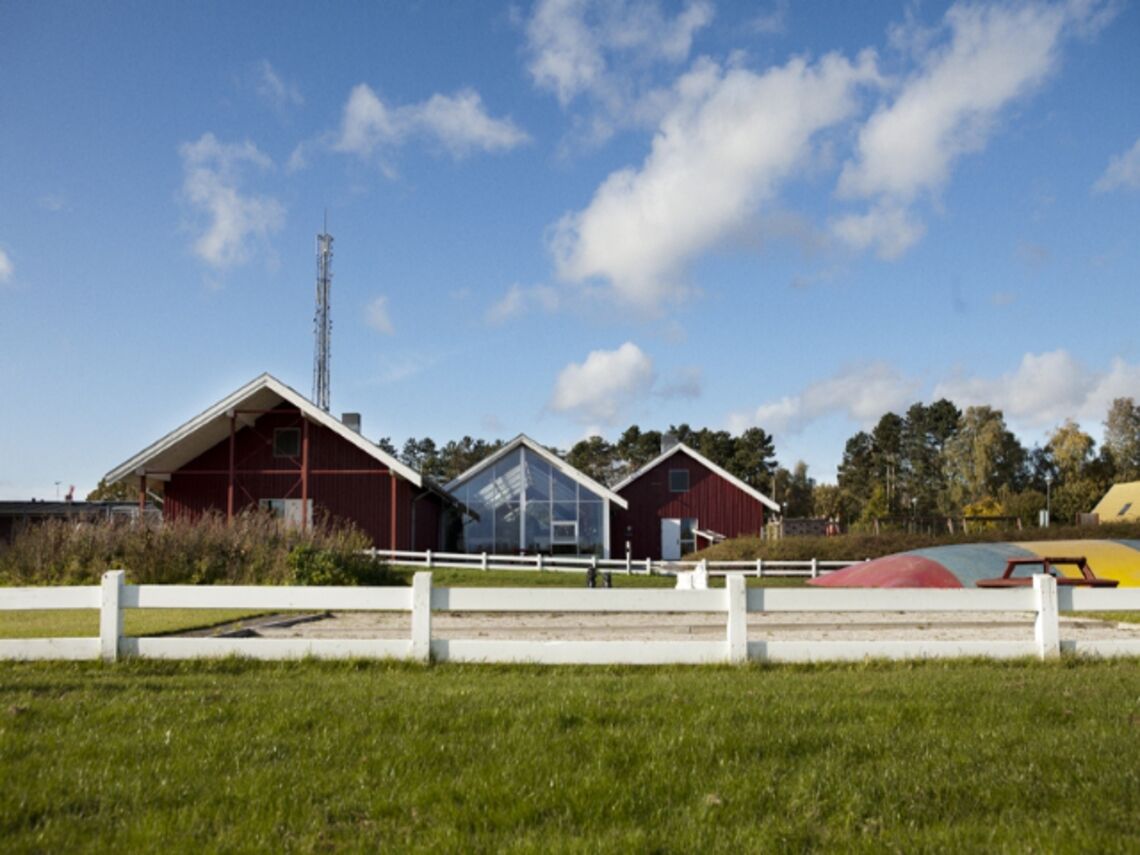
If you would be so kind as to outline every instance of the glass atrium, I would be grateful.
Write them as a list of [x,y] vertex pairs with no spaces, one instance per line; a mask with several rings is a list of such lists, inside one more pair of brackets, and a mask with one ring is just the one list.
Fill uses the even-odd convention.
[[478,521],[469,517],[464,520],[461,548],[468,552],[484,552],[500,554],[531,553],[605,556],[607,551],[607,530],[608,502],[524,445],[520,446],[448,490],[479,517]]

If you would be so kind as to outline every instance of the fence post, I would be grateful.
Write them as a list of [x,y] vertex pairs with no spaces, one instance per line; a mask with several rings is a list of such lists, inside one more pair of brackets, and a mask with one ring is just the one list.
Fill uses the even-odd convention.
[[745,580],[743,574],[732,574],[726,577],[727,643],[727,658],[730,663],[741,663],[747,661],[747,605]]
[[488,569],[488,554],[484,551],[481,555],[481,569],[485,571]]
[[1042,660],[1058,658],[1060,654],[1059,615],[1056,579],[1047,574],[1036,574],[1033,578],[1033,584],[1036,615],[1034,632],[1039,656]]
[[119,656],[119,649],[123,626],[122,597],[125,575],[124,570],[112,570],[103,574],[101,588],[100,631],[100,643],[101,657],[104,662],[116,662]]
[[818,560],[815,556],[811,560],[811,578],[818,578]]
[[544,555],[541,553],[537,553],[536,560],[537,568],[540,572],[544,570]]
[[430,661],[431,641],[431,602],[432,574],[428,572],[418,572],[413,575],[412,596],[412,636],[411,655],[413,660],[426,663]]
[[763,577],[763,558],[756,558],[756,575],[758,579]]
[[652,560],[648,556],[645,560],[645,571],[647,575],[652,575]]
[[429,549],[425,551],[426,563],[426,567],[430,569],[433,567],[433,559],[432,550]]

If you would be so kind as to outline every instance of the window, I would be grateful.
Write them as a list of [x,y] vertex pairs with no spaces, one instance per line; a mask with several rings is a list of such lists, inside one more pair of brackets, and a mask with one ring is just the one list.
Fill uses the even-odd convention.
[[552,523],[552,542],[555,544],[577,544],[578,526],[577,521],[556,521]]
[[682,469],[671,469],[669,472],[669,490],[674,493],[685,492],[689,491],[689,474],[688,470]]
[[300,428],[276,428],[273,434],[273,457],[296,457],[300,454],[301,438]]
[[1132,502],[1126,502],[1122,507],[1117,516],[1124,516],[1128,512],[1132,505]]
[[696,542],[696,530],[698,526],[698,520],[694,518],[685,518],[681,520],[680,540],[681,548],[681,555],[684,556],[696,551],[697,547]]
[[273,517],[283,520],[287,526],[299,528],[311,522],[313,515],[313,500],[309,499],[306,504],[299,499],[259,499],[259,508],[269,512]]

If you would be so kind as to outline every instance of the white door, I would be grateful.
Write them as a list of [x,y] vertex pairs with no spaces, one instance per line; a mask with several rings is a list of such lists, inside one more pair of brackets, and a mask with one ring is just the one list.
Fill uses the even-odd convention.
[[679,560],[681,556],[681,518],[662,518],[661,523],[661,554],[663,560]]

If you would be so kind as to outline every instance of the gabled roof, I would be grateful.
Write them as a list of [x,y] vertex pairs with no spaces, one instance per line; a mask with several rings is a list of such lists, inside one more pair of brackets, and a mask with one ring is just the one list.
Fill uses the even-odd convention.
[[[105,477],[109,484],[140,474],[143,469],[164,472],[176,470],[228,437],[230,431],[229,412],[236,409],[271,409],[284,402],[293,405],[310,421],[327,428],[417,487],[425,487],[425,481],[419,473],[401,462],[314,404],[295,390],[279,381],[268,373],[264,373],[163,437],[109,472]],[[239,416],[239,423],[244,417],[249,425],[256,416]]]
[[542,458],[552,466],[579,484],[624,509],[628,509],[628,502],[615,492],[592,479],[529,437],[524,434],[520,434],[495,452],[471,467],[444,486],[449,492],[512,452],[518,450],[521,445]]
[[633,482],[637,480],[664,461],[679,453],[685,453],[694,460],[728,482],[774,511],[780,512],[781,508],[776,502],[717,465],[683,443],[677,443],[613,487],[615,491],[620,491]]
[[1122,522],[1140,520],[1140,481],[1134,481],[1115,484],[1108,491],[1094,509],[1101,523]]

